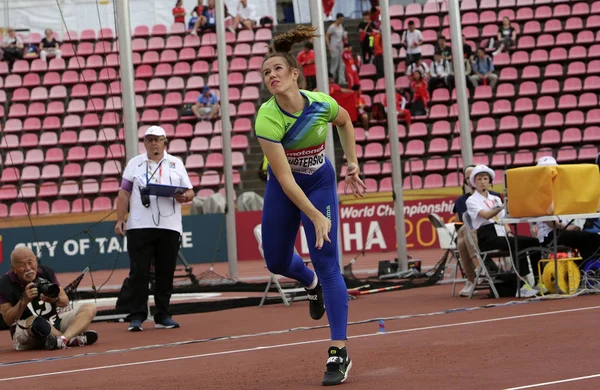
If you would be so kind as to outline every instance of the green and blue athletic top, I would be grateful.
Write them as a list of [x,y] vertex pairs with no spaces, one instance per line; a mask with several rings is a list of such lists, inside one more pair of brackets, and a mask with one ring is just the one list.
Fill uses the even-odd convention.
[[324,93],[301,90],[300,92],[308,101],[308,105],[300,112],[292,114],[287,112],[281,108],[273,97],[261,105],[255,123],[255,132],[257,137],[273,142],[281,143],[286,153],[287,158],[293,172],[313,175],[325,162],[325,142],[327,134],[327,125],[337,117],[339,110],[339,106],[335,99]]

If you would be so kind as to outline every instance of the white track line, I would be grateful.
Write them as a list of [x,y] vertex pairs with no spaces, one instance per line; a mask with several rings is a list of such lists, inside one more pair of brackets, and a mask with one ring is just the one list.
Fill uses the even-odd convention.
[[[11,377],[0,379],[0,382],[4,382],[68,374],[117,368],[176,361],[240,353],[281,348],[325,342],[329,342],[329,339],[319,339],[299,342],[260,346],[249,348],[185,356],[117,364],[77,369]],[[600,306],[587,307],[521,315],[494,318],[490,319],[463,322],[422,327],[391,331],[382,334],[378,333],[373,333],[350,336],[347,339],[355,339],[404,333],[417,332],[421,331],[487,323],[535,317],[600,309]]]
[[505,390],[516,390],[527,389],[558,384],[577,381],[595,378],[600,378],[600,374],[597,374],[593,375],[585,376],[573,378],[548,382],[529,385],[511,388]]

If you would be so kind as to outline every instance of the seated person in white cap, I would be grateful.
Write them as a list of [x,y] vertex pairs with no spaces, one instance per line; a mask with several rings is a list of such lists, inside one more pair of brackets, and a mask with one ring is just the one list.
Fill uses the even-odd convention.
[[[459,293],[460,296],[469,296],[474,287],[475,282],[477,258],[476,254],[478,249],[476,231],[471,231],[463,226],[457,228],[457,246],[459,253],[459,259],[464,273],[467,279],[464,287]],[[475,192],[475,188],[470,184],[470,174],[477,165],[468,165],[463,169],[464,177],[463,189],[465,193],[456,199],[453,211],[456,215],[457,221],[463,223],[462,217],[467,210],[466,200]],[[489,265],[486,261],[486,266],[490,271],[490,267],[494,267],[495,263],[490,258]],[[499,197],[501,195],[493,191],[487,191],[491,194]],[[473,241],[473,245],[466,234],[471,234]]]
[[[564,246],[577,250],[584,261],[600,253],[600,235],[582,231],[582,229],[585,223],[585,219],[574,219],[570,220],[562,220],[556,224],[557,232],[557,245]],[[553,222],[537,222],[537,237],[540,243],[545,246],[549,246],[553,244],[554,236]],[[555,159],[549,156],[545,156],[538,160],[537,166],[554,166],[558,165]]]
[[[500,198],[489,193],[488,189],[495,177],[494,171],[484,165],[477,165],[472,171],[470,177],[471,185],[477,190],[467,200],[467,211],[472,223],[472,227],[477,230],[478,245],[482,251],[499,250],[510,250],[515,264],[515,240],[518,241],[519,252],[525,249],[540,246],[536,238],[523,236],[514,236],[509,226],[497,224],[497,221],[505,216],[504,206]],[[523,254],[518,258],[520,275],[535,278],[535,272],[531,277],[527,256]],[[521,296],[526,297],[535,295],[540,291],[532,288],[527,282],[521,290]],[[537,269],[537,264],[541,257],[540,250],[529,253],[532,269]]]

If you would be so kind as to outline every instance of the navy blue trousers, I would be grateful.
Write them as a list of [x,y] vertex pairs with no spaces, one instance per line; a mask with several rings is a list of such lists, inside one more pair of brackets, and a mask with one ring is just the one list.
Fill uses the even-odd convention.
[[309,249],[311,261],[322,286],[327,316],[329,321],[332,340],[346,340],[346,333],[348,314],[348,299],[347,288],[340,270],[337,246],[338,216],[338,206],[337,185],[335,171],[327,159],[325,165],[312,175],[294,173],[295,180],[315,207],[331,220],[332,226],[329,236],[332,243],[325,242],[321,250],[315,249],[316,238],[314,226],[311,221],[286,195],[269,166],[262,218],[262,238],[264,255],[268,269],[272,272],[296,280],[306,287],[311,285],[314,279],[314,272],[304,264],[302,258],[294,252],[294,245],[301,221],[304,228]]

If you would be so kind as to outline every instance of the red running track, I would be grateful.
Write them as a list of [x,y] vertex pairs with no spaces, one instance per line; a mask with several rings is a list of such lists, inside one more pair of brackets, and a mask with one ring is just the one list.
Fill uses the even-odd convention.
[[[534,388],[591,390],[600,388],[599,346],[594,340],[600,308],[600,299],[594,296],[564,299],[386,321],[386,334],[378,334],[378,322],[349,326],[349,349],[354,365],[344,389],[501,389],[595,375],[595,377]],[[283,389],[287,390],[321,388],[320,383],[325,366],[328,328],[237,339],[103,354],[1,367],[8,362],[82,354],[220,336],[250,334],[304,326],[325,325],[327,321],[311,321],[306,302],[297,302],[293,306],[271,305],[261,308],[244,308],[218,312],[178,316],[183,328],[171,330],[155,330],[147,322],[145,332],[132,334],[126,331],[126,324],[112,323],[93,324],[101,338],[96,345],[59,351],[12,352],[7,332],[0,350],[0,389],[100,389],[109,387],[140,389]],[[509,300],[451,298],[449,285],[362,296],[350,303],[350,322],[373,318],[431,313],[454,308],[472,307],[505,302]]]

